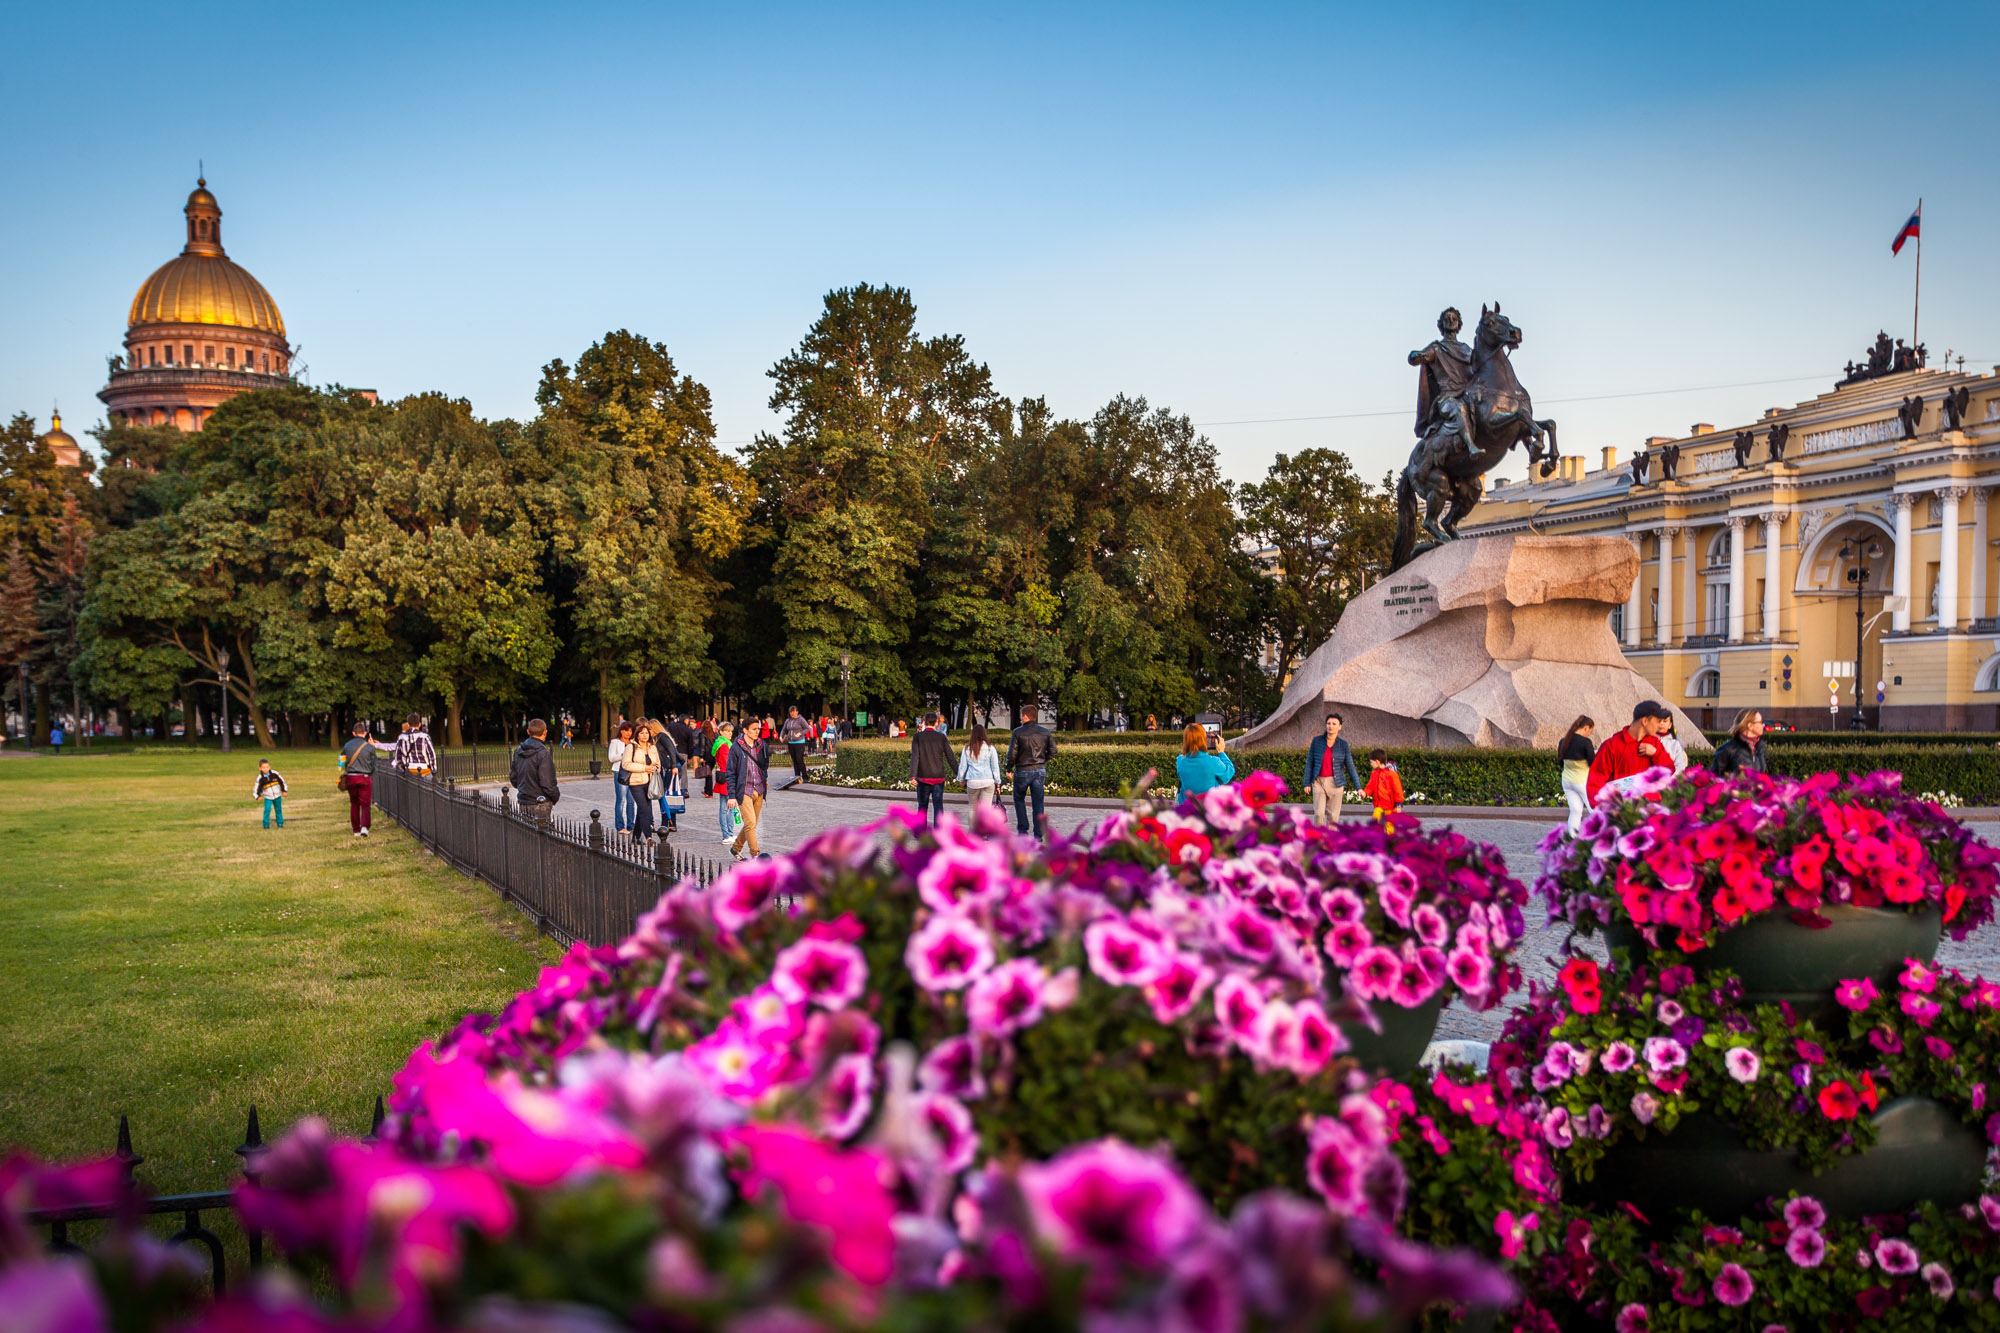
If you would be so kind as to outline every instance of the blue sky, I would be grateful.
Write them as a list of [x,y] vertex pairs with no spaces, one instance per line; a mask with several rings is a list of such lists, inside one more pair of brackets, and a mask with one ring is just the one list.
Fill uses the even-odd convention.
[[0,220],[0,412],[64,410],[77,433],[103,416],[95,398],[134,289],[183,243],[180,209],[200,158],[223,207],[228,252],[270,288],[315,381],[466,396],[483,416],[530,415],[539,366],[621,326],[657,339],[714,392],[720,439],[738,443],[773,425],[765,370],[798,340],[828,288],[867,280],[911,287],[925,331],[961,333],[1004,391],[1084,416],[1118,391],[1142,395],[1204,423],[1229,477],[1254,480],[1277,451],[1332,444],[1372,478],[1402,461],[1412,439],[1404,415],[1415,395],[1404,353],[1428,339],[1439,308],[1498,299],[1527,335],[1515,367],[1572,452],[1711,422],[1726,426],[1825,389],[1879,328],[1908,335],[1912,252],[1892,260],[1888,242],[1920,194],[1926,199],[1924,342],[2000,363],[2000,188],[1988,147],[2000,100],[1987,66],[2000,31],[1996,6],[1431,4],[1424,6],[599,6],[37,7],[9,12],[0,161],[15,201]]

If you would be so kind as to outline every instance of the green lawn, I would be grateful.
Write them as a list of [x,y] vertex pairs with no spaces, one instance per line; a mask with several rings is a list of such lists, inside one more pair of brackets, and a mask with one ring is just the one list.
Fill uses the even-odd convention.
[[334,788],[331,753],[280,750],[277,762],[291,784],[284,830],[263,831],[250,791],[258,753],[0,759],[0,1143],[58,1159],[100,1154],[112,1148],[118,1114],[129,1114],[143,1179],[158,1192],[219,1188],[231,1181],[248,1106],[257,1105],[267,1138],[305,1114],[323,1115],[344,1131],[365,1132],[369,1110],[411,1047],[472,1010],[496,1008],[560,953],[484,887],[433,859],[379,811],[371,840],[350,837],[346,795]]

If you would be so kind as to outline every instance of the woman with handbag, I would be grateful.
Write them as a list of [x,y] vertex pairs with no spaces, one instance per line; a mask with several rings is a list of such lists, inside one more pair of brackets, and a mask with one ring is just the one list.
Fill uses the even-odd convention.
[[658,827],[663,835],[675,827],[674,811],[670,809],[669,792],[674,791],[683,760],[672,734],[665,724],[657,719],[648,719],[656,750],[657,766],[648,787],[650,797],[659,804]]
[[630,788],[635,804],[632,832],[635,842],[646,843],[652,841],[654,829],[654,803],[649,794],[650,785],[659,769],[657,750],[652,742],[650,728],[643,721],[636,726],[632,743],[621,760],[620,780]]
[[989,743],[987,729],[984,725],[974,724],[966,748],[960,753],[957,777],[966,786],[974,818],[980,806],[997,804],[997,788],[1001,778],[1001,761],[997,750]]

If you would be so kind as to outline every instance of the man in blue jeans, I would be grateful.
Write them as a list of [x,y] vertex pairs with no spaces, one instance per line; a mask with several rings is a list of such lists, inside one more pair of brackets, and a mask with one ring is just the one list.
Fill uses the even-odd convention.
[[621,721],[616,730],[616,737],[607,745],[606,766],[612,778],[615,832],[622,832],[632,827],[636,820],[636,799],[633,789],[623,780],[617,765],[632,744],[633,732],[632,725]]
[[1018,834],[1027,834],[1030,830],[1028,798],[1032,792],[1033,832],[1038,839],[1045,836],[1044,806],[1047,762],[1056,755],[1056,746],[1051,732],[1037,723],[1037,708],[1031,704],[1020,709],[1022,724],[1013,731],[1004,766],[1012,772],[1014,801]]

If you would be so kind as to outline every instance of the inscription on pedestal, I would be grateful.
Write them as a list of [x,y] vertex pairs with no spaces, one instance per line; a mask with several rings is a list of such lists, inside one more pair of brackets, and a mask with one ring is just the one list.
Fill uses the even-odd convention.
[[1415,581],[1408,583],[1391,585],[1388,596],[1382,604],[1386,608],[1393,608],[1395,616],[1399,618],[1414,617],[1421,618],[1437,609],[1435,589],[1426,581]]

